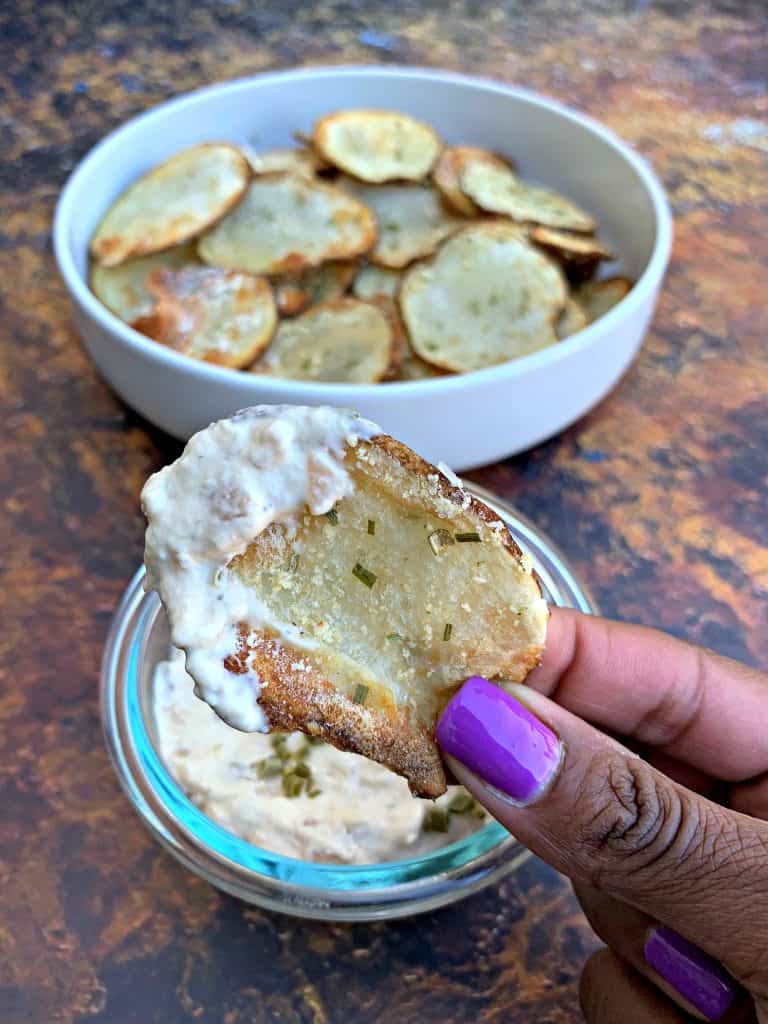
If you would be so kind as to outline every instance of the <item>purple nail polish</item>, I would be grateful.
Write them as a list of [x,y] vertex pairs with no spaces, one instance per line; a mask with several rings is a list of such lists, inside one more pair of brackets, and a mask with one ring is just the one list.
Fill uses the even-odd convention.
[[468,679],[448,704],[437,726],[436,737],[439,746],[487,782],[510,797],[515,803],[524,806],[534,802],[554,775],[560,762],[561,750],[558,737],[517,700],[482,677],[475,676]]
[[652,969],[696,1009],[708,1019],[714,1021],[720,1020],[732,1003],[737,990],[737,984],[719,963],[671,929],[660,925],[651,932],[645,944],[644,951],[645,960]]

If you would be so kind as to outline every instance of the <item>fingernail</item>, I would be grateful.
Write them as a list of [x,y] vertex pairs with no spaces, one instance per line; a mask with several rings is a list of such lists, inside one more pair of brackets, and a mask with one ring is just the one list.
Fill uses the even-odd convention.
[[644,951],[645,960],[651,968],[697,1010],[712,1022],[720,1020],[732,1003],[737,991],[736,982],[718,962],[674,931],[664,926],[660,926],[651,932],[645,944]]
[[561,756],[561,747],[557,736],[516,699],[482,677],[475,676],[468,679],[448,704],[437,726],[436,737],[439,746],[519,806],[530,805],[541,795],[557,771]]

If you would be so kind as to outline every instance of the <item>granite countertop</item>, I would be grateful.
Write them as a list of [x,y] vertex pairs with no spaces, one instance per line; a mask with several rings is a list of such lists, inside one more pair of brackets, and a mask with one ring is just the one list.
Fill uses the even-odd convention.
[[578,970],[595,942],[565,882],[541,863],[453,908],[395,924],[335,926],[297,921],[242,906],[183,870],[149,837],[119,791],[102,743],[97,702],[99,656],[115,605],[141,558],[143,525],[137,499],[143,479],[179,449],[120,404],[100,380],[80,347],[51,252],[51,217],[61,185],[79,157],[122,120],[182,90],[235,76],[306,63],[366,62],[426,64],[488,75],[553,94],[603,120],[650,159],[669,190],[676,217],[675,252],[653,329],[637,362],[614,393],[578,425],[530,453],[471,475],[511,500],[556,538],[608,614],[653,624],[746,661],[767,663],[768,518],[764,512],[768,466],[768,315],[764,298],[768,266],[768,101],[764,44],[768,23],[765,4],[551,0],[537,4],[439,0],[177,3],[73,1],[7,4],[0,14],[0,111],[4,161],[0,170],[0,402],[5,427],[0,445],[0,486],[3,509],[0,610],[0,1015],[6,1024],[164,1022],[331,1024],[335,1022],[562,1022],[576,1020]]

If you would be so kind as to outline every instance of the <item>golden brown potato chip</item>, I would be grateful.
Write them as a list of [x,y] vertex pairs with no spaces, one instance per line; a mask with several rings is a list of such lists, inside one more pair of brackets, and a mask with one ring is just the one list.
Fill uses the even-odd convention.
[[473,217],[482,213],[477,204],[462,191],[459,179],[459,173],[462,167],[471,160],[477,160],[483,162],[499,163],[503,167],[509,167],[501,158],[488,151],[473,146],[454,146],[443,150],[434,166],[432,173],[432,181],[449,207],[466,216]]
[[[255,480],[255,498],[264,497],[257,476],[262,465],[275,479],[275,438],[305,436],[288,411],[261,408],[209,427],[176,462],[146,484],[142,497],[149,523],[146,556],[153,584],[163,597],[175,633],[183,625],[184,605],[215,603],[226,611],[228,592],[245,586],[258,614],[229,624],[209,650],[205,638],[187,634],[188,669],[217,702],[217,711],[243,727],[300,730],[379,762],[405,777],[416,795],[437,798],[447,784],[433,730],[450,696],[472,674],[500,681],[522,681],[541,657],[549,614],[530,564],[496,514],[399,441],[376,431],[349,436],[341,450],[302,449],[292,474],[306,463],[336,482],[343,473],[344,495],[324,514],[313,514],[307,505],[294,509],[285,493],[281,510],[231,557],[220,570],[181,579],[171,557],[157,557],[178,542],[174,511],[162,488],[183,504],[185,487],[218,477],[217,433],[224,437],[235,480]],[[232,524],[225,518],[234,500],[249,509],[241,484],[231,498],[213,501],[202,538],[232,536]],[[260,417],[239,448],[233,438],[248,415]],[[341,411],[315,410],[318,419]],[[249,601],[238,595],[238,615]],[[242,449],[242,474],[237,474],[237,457]]]
[[178,153],[147,173],[121,194],[108,211],[91,239],[90,252],[104,266],[116,266],[131,258],[155,253],[188,241],[213,225],[241,200],[250,178],[250,169],[245,158],[236,146],[220,143],[198,145]]
[[582,330],[589,324],[583,307],[570,295],[556,325],[556,331],[558,339],[562,341],[566,338]]
[[152,311],[134,321],[134,328],[160,342],[196,359],[234,368],[242,368],[253,362],[267,346],[277,324],[277,313],[271,289],[266,280],[246,273],[219,270],[205,267],[194,267],[177,271],[160,268],[153,271],[149,278],[148,289],[155,301]]
[[589,323],[593,322],[607,313],[628,294],[632,287],[632,282],[622,277],[614,277],[598,281],[593,281],[583,284],[575,291],[574,296],[583,308]]
[[592,235],[577,234],[537,225],[532,228],[530,234],[531,240],[560,263],[569,280],[574,283],[581,283],[593,277],[601,261],[613,259],[613,253],[596,238]]
[[466,224],[466,220],[447,210],[435,190],[428,186],[416,185],[389,185],[375,186],[352,182],[348,178],[342,186],[374,212],[378,226],[378,240],[369,255],[371,262],[380,266],[397,269],[406,266],[415,260],[433,254],[440,242]]
[[347,192],[318,180],[311,181],[292,174],[280,173],[260,176],[253,180],[242,202],[198,243],[198,252],[203,262],[219,267],[271,274],[299,272],[330,260],[349,259],[368,252],[376,241],[376,222],[371,211]]
[[128,324],[151,310],[154,300],[147,287],[148,276],[156,268],[178,269],[199,264],[194,243],[187,244],[150,256],[135,258],[115,267],[107,267],[93,262],[90,275],[90,286],[97,298],[114,313]]
[[387,378],[397,360],[398,342],[395,325],[380,306],[350,298],[341,298],[313,307],[301,316],[282,322],[268,350],[261,360],[251,368],[252,372],[299,380],[354,383],[371,383]]
[[310,178],[314,177],[318,169],[318,160],[313,150],[305,148],[289,148],[269,150],[260,152],[244,146],[243,151],[254,174],[259,175],[281,172],[298,174]]
[[295,316],[311,306],[341,297],[348,289],[357,272],[357,263],[353,261],[333,261],[299,275],[282,275],[273,282],[278,308],[283,316]]
[[441,148],[440,139],[431,127],[403,113],[377,110],[348,110],[329,115],[317,121],[313,134],[314,146],[327,161],[360,180],[372,183],[381,183],[398,180],[418,181],[428,174]]
[[433,261],[418,264],[407,272],[399,293],[400,308],[413,348],[422,359],[444,369],[463,372],[484,368],[532,353],[557,341],[554,325],[566,301],[566,286],[560,269],[530,244],[516,225],[500,222],[470,225],[444,243]]
[[575,231],[592,232],[596,226],[595,220],[570,200],[548,189],[523,183],[510,168],[498,159],[494,161],[471,159],[463,162],[459,172],[459,181],[462,192],[484,210],[509,217],[518,222],[531,223]]
[[371,300],[383,298],[395,298],[401,283],[403,275],[402,271],[384,268],[373,265],[369,265],[360,269],[355,278],[352,286],[352,290],[355,296],[363,300]]

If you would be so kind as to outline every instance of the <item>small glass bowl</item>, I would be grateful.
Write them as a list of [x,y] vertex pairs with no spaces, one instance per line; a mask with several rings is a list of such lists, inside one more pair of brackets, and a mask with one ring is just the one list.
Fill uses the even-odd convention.
[[[192,803],[168,771],[157,750],[151,685],[156,664],[166,658],[170,643],[167,620],[156,594],[143,592],[144,568],[135,574],[117,610],[106,644],[101,673],[101,711],[107,746],[120,783],[149,830],[181,863],[220,889],[255,905],[300,917],[330,920],[363,921],[402,917],[452,903],[488,885],[518,868],[530,855],[498,822],[489,823],[474,833],[429,854],[402,861],[353,866],[310,863],[276,854],[252,845],[216,824]],[[596,612],[594,601],[574,577],[561,554],[528,520],[482,488],[467,484],[467,489],[504,518],[521,547],[530,555],[548,604]]]

